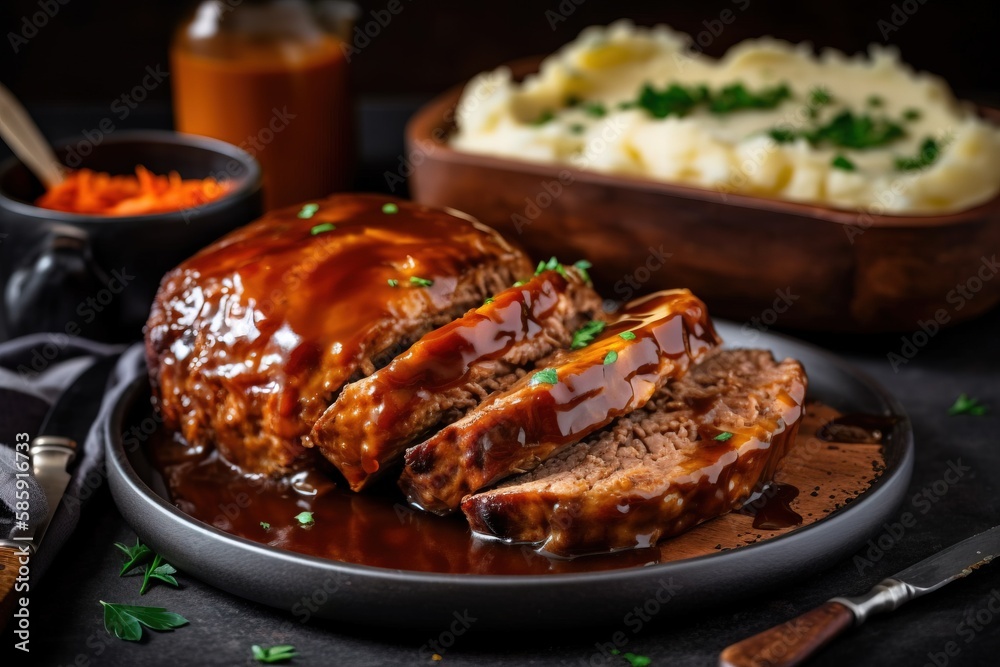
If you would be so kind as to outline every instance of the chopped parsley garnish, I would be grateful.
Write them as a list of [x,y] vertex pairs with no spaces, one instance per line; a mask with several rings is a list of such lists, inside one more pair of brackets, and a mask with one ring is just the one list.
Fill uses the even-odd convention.
[[618,358],[618,353],[614,350],[610,350],[606,355],[603,361],[603,365],[608,365],[612,364],[616,362]]
[[331,231],[336,229],[335,225],[331,223],[322,223],[311,228],[311,235],[317,235],[326,232]]
[[412,276],[409,280],[411,284],[422,287],[429,287],[433,285],[434,281],[429,279],[421,278],[423,277]]
[[940,153],[940,146],[934,138],[928,137],[922,142],[920,150],[916,157],[895,158],[895,168],[899,171],[912,171],[922,169],[932,164],[938,157]]
[[870,95],[867,100],[867,104],[872,107],[882,107],[884,104],[884,100],[881,96],[875,95]]
[[172,575],[178,572],[173,566],[165,562],[159,554],[155,554],[148,546],[140,543],[137,538],[135,546],[129,547],[119,542],[114,545],[125,554],[126,558],[118,576],[122,576],[138,566],[152,554],[152,561],[145,565],[142,583],[140,589],[140,595],[144,595],[153,579],[160,580],[177,588],[178,583]]
[[905,121],[912,122],[917,120],[922,117],[922,113],[918,109],[914,108],[909,108],[904,111],[902,116]]
[[187,624],[187,619],[173,612],[169,612],[164,608],[126,605],[99,601],[104,609],[104,624],[107,632],[121,639],[128,641],[140,641],[143,632],[142,626],[161,631],[169,631]]
[[947,412],[951,416],[965,415],[982,416],[986,414],[988,410],[987,406],[983,405],[978,399],[970,397],[966,394],[962,392]]
[[565,99],[564,104],[566,107],[571,108],[575,107],[582,102],[582,98],[576,95],[568,95]]
[[630,663],[631,667],[648,667],[652,664],[652,660],[649,657],[628,652],[622,655],[618,649],[612,649],[610,653],[617,656],[621,655],[624,659]]
[[588,283],[592,282],[591,281],[588,270],[593,267],[592,263],[585,259],[581,259],[574,263],[573,267],[578,271],[583,279]]
[[536,372],[531,378],[529,382],[529,386],[533,386],[544,383],[545,384],[556,384],[558,381],[558,376],[556,368],[548,368]]
[[565,277],[566,275],[565,269],[561,263],[553,256],[547,261],[540,261],[536,269],[535,274],[536,276],[547,270],[555,271]]
[[301,526],[310,525],[314,523],[314,517],[313,512],[304,511],[294,517],[298,521]]
[[866,114],[856,115],[847,109],[836,115],[831,121],[805,134],[806,138],[813,144],[828,143],[837,146],[861,149],[882,146],[905,136],[905,132],[900,125],[886,118],[876,118]]
[[574,134],[582,134],[586,129],[584,125],[576,123],[569,126],[570,132]]
[[872,148],[885,145],[906,136],[906,132],[901,125],[883,117],[873,117],[867,114],[855,114],[849,110],[844,110],[827,122],[812,129],[799,132],[784,128],[775,128],[769,131],[769,135],[779,143],[788,143],[800,137],[804,138],[814,145],[825,143],[840,147],[859,149]]
[[382,208],[382,212],[385,214],[393,214],[397,213],[399,209],[397,204],[389,202],[383,205]]
[[652,664],[652,660],[647,656],[635,654],[627,651],[622,657],[630,663],[631,667],[648,667]]
[[271,525],[267,522],[261,521],[260,523],[260,527],[266,531],[270,529]]
[[795,132],[791,130],[775,128],[770,130],[768,133],[770,137],[779,143],[789,143],[794,141],[798,136]]
[[811,90],[809,99],[812,106],[823,106],[829,104],[833,101],[833,98],[829,91],[822,87],[816,87]]
[[484,305],[488,305],[494,303],[494,297],[487,297],[484,301]]
[[284,662],[290,660],[298,655],[294,646],[288,645],[279,645],[265,648],[258,645],[251,645],[251,651],[254,658],[259,662],[269,664]]
[[725,431],[720,433],[716,436],[714,438],[715,441],[725,442],[732,438],[734,434],[731,432]]
[[709,97],[709,90],[704,86],[686,87],[675,83],[659,91],[647,82],[641,90],[637,102],[637,106],[647,111],[652,117],[661,119],[670,116],[686,116],[699,104],[707,101]]
[[398,287],[399,283],[398,279],[387,279],[387,284],[391,287],[395,288]]
[[848,171],[856,171],[856,165],[843,155],[837,155],[831,162],[831,166],[837,169]]
[[162,561],[162,557],[157,553],[151,563],[147,564],[144,574],[142,584],[140,590],[140,595],[144,595],[152,579],[160,580],[175,587],[179,585],[175,578],[172,575],[178,572],[171,564]]
[[626,331],[618,334],[619,337],[624,340],[636,340],[636,334],[631,331]]
[[599,102],[591,102],[584,105],[583,110],[586,115],[598,118],[604,117],[607,113],[605,105]]
[[117,543],[113,544],[126,555],[126,559],[120,571],[119,576],[123,576],[129,571],[136,567],[152,553],[148,546],[141,544],[137,538],[135,546],[129,547],[121,543]]
[[791,98],[791,91],[785,83],[769,88],[765,88],[755,92],[748,91],[741,82],[724,87],[717,93],[711,96],[708,105],[711,113],[723,114],[746,109],[773,109],[785,100]]
[[585,324],[573,334],[570,349],[576,350],[585,347],[593,341],[596,336],[602,332],[606,325],[604,321],[598,321],[594,320]]
[[319,205],[314,203],[309,203],[302,206],[301,210],[298,212],[297,217],[301,219],[308,219],[312,218],[315,213],[320,209]]
[[553,120],[556,116],[552,110],[547,110],[539,114],[541,115],[529,124],[533,125],[538,126],[546,124]]

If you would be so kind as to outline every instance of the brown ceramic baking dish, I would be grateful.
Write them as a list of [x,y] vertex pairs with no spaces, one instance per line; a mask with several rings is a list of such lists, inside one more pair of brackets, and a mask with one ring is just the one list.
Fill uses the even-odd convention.
[[[462,87],[457,87],[430,102],[416,114],[407,127],[407,155],[401,172],[412,171],[409,182],[413,199],[429,205],[451,207],[467,212],[519,242],[537,258],[587,259],[594,264],[591,272],[600,290],[620,302],[642,292],[681,286],[688,287],[707,302],[714,314],[771,327],[844,332],[914,331],[930,319],[949,325],[983,314],[1000,300],[1000,281],[992,260],[1000,248],[1000,197],[960,213],[932,216],[872,215],[820,206],[722,192],[660,181],[577,170],[561,165],[532,163],[459,152],[447,145]],[[539,58],[509,64],[516,77],[536,70]],[[983,115],[1000,123],[1000,110],[982,109]]]

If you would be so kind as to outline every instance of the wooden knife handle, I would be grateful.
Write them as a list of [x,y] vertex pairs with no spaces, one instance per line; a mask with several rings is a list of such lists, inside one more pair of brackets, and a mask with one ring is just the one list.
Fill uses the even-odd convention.
[[854,614],[841,603],[830,601],[795,618],[728,647],[720,655],[720,667],[790,667],[801,663],[854,623]]
[[14,589],[20,565],[19,561],[20,555],[18,549],[7,547],[0,547],[0,633],[2,633],[13,614],[15,601],[20,595]]

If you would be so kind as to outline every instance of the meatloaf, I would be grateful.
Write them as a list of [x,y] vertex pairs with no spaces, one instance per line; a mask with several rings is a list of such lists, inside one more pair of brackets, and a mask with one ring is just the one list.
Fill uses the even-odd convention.
[[156,405],[168,426],[193,444],[214,444],[225,459],[249,473],[280,473],[308,462],[302,440],[345,383],[373,373],[424,334],[481,304],[485,298],[534,273],[526,257],[493,231],[468,218],[395,199],[371,195],[338,195],[308,205],[276,211],[222,238],[176,268],[163,279],[146,328],[146,349]]
[[508,541],[540,544],[543,551],[556,556],[570,556],[654,545],[661,538],[678,534],[704,521],[739,507],[760,485],[770,480],[777,464],[792,443],[802,414],[807,379],[800,364],[790,359],[777,364],[769,352],[758,350],[722,350],[711,355],[682,379],[672,381],[644,407],[618,419],[607,429],[566,449],[528,473],[465,499],[461,506],[474,532]]
[[539,274],[526,283],[504,290],[462,317],[424,336],[405,352],[374,374],[345,386],[340,395],[315,424],[309,440],[342,472],[354,491],[361,490],[400,459],[406,447],[434,427],[454,422],[492,393],[505,390],[526,373],[535,361],[572,344],[574,331],[601,315],[601,300],[582,273],[571,267],[560,267],[556,270],[540,269]]
[[573,443],[645,404],[667,379],[679,376],[719,342],[703,303],[685,289],[657,293],[633,302],[585,348],[558,353],[546,362],[549,367],[535,371],[505,391],[494,393],[475,410],[406,452],[404,469],[399,484],[411,503],[431,512],[446,513],[457,509],[464,496],[512,474],[531,469],[563,447]]

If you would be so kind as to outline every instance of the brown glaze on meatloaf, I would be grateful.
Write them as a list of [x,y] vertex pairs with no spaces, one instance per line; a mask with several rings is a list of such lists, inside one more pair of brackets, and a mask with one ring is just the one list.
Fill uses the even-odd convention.
[[405,352],[372,375],[345,386],[340,395],[315,424],[309,439],[342,473],[355,491],[360,490],[399,460],[408,444],[423,436],[432,427],[454,422],[492,393],[507,389],[537,360],[571,344],[574,330],[601,314],[601,300],[581,274],[571,268],[543,272],[524,284],[502,291],[468,314],[424,336]]
[[301,440],[345,383],[374,372],[424,334],[481,304],[484,298],[533,273],[527,258],[487,227],[456,215],[380,195],[337,195],[321,201],[313,214],[296,207],[276,211],[220,239],[165,276],[146,327],[146,346],[155,402],[168,428],[179,430],[190,443],[214,444],[228,461],[251,473],[277,473],[297,466],[307,455]]
[[719,342],[703,303],[687,290],[663,291],[632,302],[588,347],[558,353],[545,363],[549,367],[525,377],[509,389],[492,395],[472,412],[406,452],[400,486],[412,503],[431,512],[446,513],[458,508],[463,497],[508,476],[531,469],[562,448],[609,424],[613,420],[644,405],[667,379],[680,376]]
[[682,379],[671,382],[643,408],[621,418],[605,430],[559,453],[531,472],[492,489],[466,498],[461,506],[474,532],[509,541],[540,544],[543,551],[553,555],[569,556],[648,546],[740,506],[760,485],[769,481],[795,436],[802,413],[807,379],[800,363],[789,359],[777,364],[769,352],[758,350],[725,350],[714,353]]

